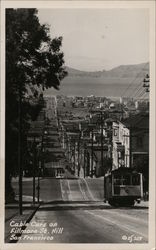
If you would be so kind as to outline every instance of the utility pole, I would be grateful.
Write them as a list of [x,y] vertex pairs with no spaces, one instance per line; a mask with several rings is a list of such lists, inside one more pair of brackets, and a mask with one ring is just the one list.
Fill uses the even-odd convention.
[[70,161],[71,154],[71,150],[70,139],[68,137],[68,160]]
[[36,164],[36,144],[35,137],[34,135],[33,149],[33,204],[35,204],[35,174],[36,170],[35,172]]
[[85,160],[86,154],[86,146],[84,144],[84,179],[86,175],[86,168],[85,170],[86,166],[86,158]]
[[132,165],[132,130],[131,132],[132,128],[130,125],[129,130],[129,166],[131,169]]
[[101,142],[101,168],[102,170],[104,166],[103,165],[103,114],[107,111],[102,110],[98,110],[97,112],[97,110],[93,110],[93,114],[94,113],[100,114],[100,118],[101,132],[100,138]]
[[81,134],[79,134],[78,145],[78,176],[79,178],[80,168],[80,142]]
[[40,169],[41,169],[38,161],[37,160],[38,165],[37,163],[38,167],[38,178],[37,191],[38,191],[37,196],[37,200],[39,204],[40,198]]
[[19,95],[18,110],[19,122],[19,126],[18,143],[18,160],[19,176],[19,212],[21,216],[23,212],[23,186],[22,181],[23,171],[22,148],[22,137],[21,139],[22,131],[22,96],[21,83],[19,83]]
[[74,175],[75,173],[75,152],[76,154],[75,150],[76,152],[75,148],[76,150],[75,140],[74,138]]
[[103,118],[102,113],[100,113],[101,119],[101,167],[103,171],[103,166],[104,168],[103,163]]
[[91,132],[92,143],[91,146],[91,176],[93,179],[93,129],[92,127]]
[[38,195],[38,204],[40,201],[40,173],[42,173],[44,164],[43,161],[43,145],[44,135],[44,131],[43,131],[41,140],[41,144],[40,157],[39,156],[40,160],[40,164],[38,166],[38,183],[37,187]]

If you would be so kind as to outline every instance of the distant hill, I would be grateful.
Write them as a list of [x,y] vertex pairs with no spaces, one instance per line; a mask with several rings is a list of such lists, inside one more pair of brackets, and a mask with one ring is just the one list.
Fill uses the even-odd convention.
[[[79,70],[73,68],[67,67],[66,68],[68,72],[68,76],[64,78],[61,82],[59,91],[54,90],[53,88],[46,90],[45,94],[50,95],[59,95],[57,94],[70,95],[87,96],[92,94],[98,96],[112,96],[116,97],[120,96],[125,91],[124,95],[131,95],[137,88],[143,84],[143,80],[146,74],[149,73],[149,63],[141,63],[143,64],[131,65],[121,65],[110,70],[105,70],[92,72],[88,72]],[[131,85],[126,91],[128,85]]]
[[129,65],[122,65],[112,69],[109,71],[107,71],[105,75],[109,76],[110,77],[118,77],[123,78],[127,77],[125,78],[138,77],[144,77],[148,72],[149,74],[149,63],[141,63],[143,64]]
[[149,63],[141,63],[143,64],[129,65],[121,65],[110,70],[106,71],[107,70],[91,72],[83,71],[68,67],[66,67],[66,69],[68,72],[68,77],[66,77],[66,80],[71,77],[86,77],[107,78],[131,78],[138,77],[140,78],[145,76],[145,74],[149,72]]
[[91,72],[87,71],[83,71],[68,67],[66,67],[66,69],[68,72],[68,76],[71,77],[81,77],[79,76],[84,77],[88,76],[93,77],[100,77],[102,76],[105,71],[106,73],[105,69],[104,71],[97,71]]

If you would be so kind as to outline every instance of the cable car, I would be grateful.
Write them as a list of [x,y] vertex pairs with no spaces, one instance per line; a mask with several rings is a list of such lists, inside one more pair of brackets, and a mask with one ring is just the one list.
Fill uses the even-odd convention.
[[120,168],[113,170],[109,173],[105,175],[104,180],[104,202],[108,202],[110,205],[115,206],[132,206],[137,202],[138,202],[138,204],[143,196],[143,189],[142,174],[135,171],[131,168],[124,167],[120,167]]

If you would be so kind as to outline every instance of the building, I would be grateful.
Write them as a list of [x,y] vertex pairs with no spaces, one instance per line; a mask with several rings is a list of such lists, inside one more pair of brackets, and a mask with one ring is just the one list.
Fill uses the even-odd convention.
[[139,114],[131,116],[123,121],[113,122],[113,132],[112,139],[113,145],[112,156],[113,160],[112,169],[116,169],[122,166],[132,168],[143,174],[144,184],[144,191],[148,191],[149,161],[149,114],[147,113],[139,113]]
[[134,100],[130,97],[120,97],[120,104],[122,104],[126,105],[130,102]]
[[138,100],[136,101],[135,102],[135,108],[140,111],[145,111],[149,110],[149,100],[144,101],[146,100]]

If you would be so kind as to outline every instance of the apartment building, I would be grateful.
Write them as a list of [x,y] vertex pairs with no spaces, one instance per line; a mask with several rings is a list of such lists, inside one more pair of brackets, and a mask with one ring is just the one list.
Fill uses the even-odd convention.
[[147,113],[139,113],[139,114],[131,116],[123,121],[113,122],[113,127],[112,142],[113,146],[112,153],[112,169],[116,169],[122,166],[127,167],[133,168],[138,171],[142,173],[143,173],[144,182],[144,186],[147,191],[148,187],[148,183],[149,161],[149,114]]

